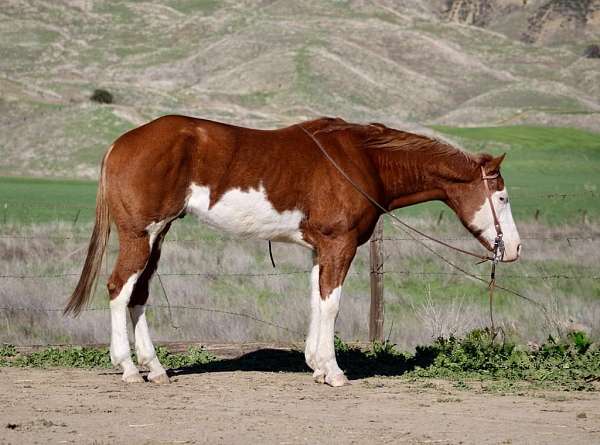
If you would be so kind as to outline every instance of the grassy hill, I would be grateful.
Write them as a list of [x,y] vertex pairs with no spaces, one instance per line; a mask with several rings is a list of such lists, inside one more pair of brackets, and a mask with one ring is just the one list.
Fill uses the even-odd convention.
[[[380,121],[395,127],[412,127],[416,125],[485,126],[529,124],[600,129],[600,60],[580,58],[585,42],[546,46],[525,43],[504,24],[487,28],[454,23],[439,1],[337,1],[305,0],[297,2],[275,1],[190,0],[155,3],[115,0],[105,2],[6,0],[0,14],[0,175],[16,175],[95,178],[101,154],[116,136],[140,123],[167,113],[181,113],[259,127],[274,127],[321,115],[337,115],[355,121]],[[95,88],[109,89],[116,101],[108,106],[91,103],[89,98]]]

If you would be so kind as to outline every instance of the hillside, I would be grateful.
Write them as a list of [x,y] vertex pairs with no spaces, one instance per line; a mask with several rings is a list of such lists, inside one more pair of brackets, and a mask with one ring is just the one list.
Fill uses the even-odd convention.
[[[52,1],[4,0],[0,16],[0,174],[91,178],[96,175],[98,162],[107,145],[120,133],[149,119],[172,112],[265,128],[278,126],[321,115],[336,115],[356,121],[381,121],[396,127],[423,125],[472,126],[512,125],[526,123],[600,130],[600,60],[580,57],[586,45],[599,42],[598,1],[524,0],[403,0],[297,1],[172,0],[157,5],[149,2],[69,0]],[[89,101],[94,88],[105,88],[115,95],[115,103],[105,106]]]
[[447,0],[438,8],[442,16],[454,22],[477,26],[500,32],[510,37],[520,39],[525,42],[543,44],[561,44],[570,43],[576,45],[587,40],[598,40],[600,36],[600,1],[596,0]]

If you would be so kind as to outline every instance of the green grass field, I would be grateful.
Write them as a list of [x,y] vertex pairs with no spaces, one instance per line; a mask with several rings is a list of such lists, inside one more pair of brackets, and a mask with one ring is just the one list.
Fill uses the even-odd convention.
[[507,153],[502,172],[510,191],[515,217],[521,219],[528,219],[534,215],[539,208],[539,217],[544,221],[553,223],[580,222],[586,217],[598,217],[600,213],[600,134],[569,128],[552,128],[528,126],[491,127],[487,128],[458,128],[437,126],[435,130],[458,138],[466,148],[472,151],[485,151],[495,154]]
[[97,183],[92,181],[70,180],[59,180],[36,178],[10,177],[0,177],[0,220],[5,224],[37,224],[58,221],[92,221],[94,213]]
[[[503,166],[503,173],[511,195],[513,212],[517,220],[531,220],[537,217],[540,221],[553,224],[580,223],[600,217],[600,135],[576,129],[521,126],[482,128],[458,128],[438,126],[434,129],[458,139],[470,151],[487,151],[494,154],[507,153],[507,158]],[[57,220],[66,221],[89,221],[93,217],[97,184],[92,181],[60,180],[8,177],[0,177],[0,220],[5,223],[32,224]],[[438,215],[440,211],[450,212],[442,203],[430,203],[402,210],[400,214],[413,216],[428,215]]]

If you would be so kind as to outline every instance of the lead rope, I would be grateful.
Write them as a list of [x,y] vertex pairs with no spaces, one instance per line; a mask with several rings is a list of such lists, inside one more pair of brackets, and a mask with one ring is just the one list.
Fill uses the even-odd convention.
[[[400,229],[409,236],[433,254],[452,267],[458,270],[467,276],[475,280],[487,283],[489,294],[490,318],[493,343],[497,334],[493,316],[493,299],[495,287],[506,292],[519,297],[539,307],[548,320],[547,308],[544,305],[511,289],[496,284],[495,273],[496,269],[496,265],[504,256],[504,248],[503,235],[492,200],[487,181],[498,177],[498,174],[487,176],[482,166],[482,177],[486,191],[487,198],[491,206],[494,223],[497,235],[494,242],[493,253],[492,257],[480,255],[451,245],[426,234],[404,222],[381,205],[358,185],[352,179],[329,154],[318,140],[307,130],[301,124],[296,125],[315,143],[322,153],[348,182],[371,203],[385,214],[389,215],[396,223],[400,224]],[[421,240],[405,229],[409,229],[427,239],[454,250],[480,259],[479,264],[486,261],[490,261],[492,263],[489,282],[480,277],[469,272],[447,259]]]
[[494,225],[496,232],[496,237],[494,241],[493,252],[493,257],[490,274],[490,281],[488,285],[489,297],[489,313],[491,326],[492,344],[499,332],[495,326],[493,314],[493,302],[494,292],[496,285],[496,265],[504,258],[505,248],[503,240],[503,234],[495,208],[493,201],[491,192],[489,188],[488,180],[497,178],[499,174],[487,175],[483,166],[481,166],[481,172],[487,199],[489,203],[494,221]]

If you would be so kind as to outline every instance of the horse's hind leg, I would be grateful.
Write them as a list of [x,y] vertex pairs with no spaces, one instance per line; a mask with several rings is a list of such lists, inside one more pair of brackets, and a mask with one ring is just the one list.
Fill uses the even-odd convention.
[[144,382],[131,358],[127,328],[127,309],[137,282],[144,271],[149,260],[151,248],[150,243],[150,237],[147,232],[137,233],[119,232],[119,252],[117,261],[107,285],[110,297],[111,323],[111,335],[110,354],[112,363],[116,366],[120,366],[123,370],[122,379],[126,382]]
[[129,310],[134,330],[135,346],[138,364],[149,367],[148,380],[155,383],[169,383],[169,379],[163,367],[157,357],[156,352],[151,339],[145,314],[145,306],[147,302],[149,294],[149,284],[151,279],[157,268],[160,257],[162,242],[170,226],[168,222],[164,227],[159,223],[156,227],[149,229],[151,236],[151,240],[155,238],[147,265],[138,280],[134,288],[129,305]]

